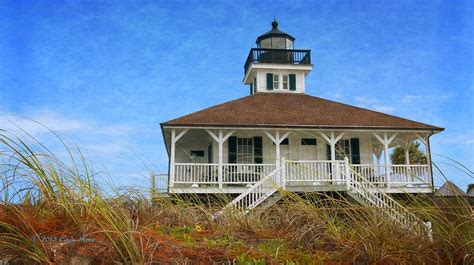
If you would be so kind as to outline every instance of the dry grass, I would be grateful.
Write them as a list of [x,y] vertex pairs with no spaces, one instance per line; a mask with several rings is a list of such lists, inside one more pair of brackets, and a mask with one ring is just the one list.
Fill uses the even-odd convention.
[[[215,219],[211,216],[229,200],[221,197],[219,203],[209,204],[210,198],[197,197],[192,200],[172,199],[162,199],[152,203],[144,196],[132,191],[124,193],[114,191],[107,194],[98,187],[88,164],[78,149],[66,149],[69,155],[68,161],[60,160],[38,142],[31,138],[26,142],[6,132],[0,132],[3,190],[2,201],[0,207],[0,257],[9,259],[12,264],[67,264],[81,257],[92,264],[184,264],[231,263],[256,264],[338,264],[342,263],[411,264],[474,264],[474,224],[472,210],[463,198],[457,198],[457,208],[448,212],[446,207],[436,206],[429,198],[415,197],[408,198],[409,206],[419,216],[433,223],[433,239],[401,227],[390,219],[379,216],[376,210],[357,206],[345,200],[343,195],[313,194],[287,194],[279,204],[267,210],[252,212],[245,216],[228,212]],[[63,237],[78,239],[83,236],[95,242],[46,242],[45,235],[58,238]]]

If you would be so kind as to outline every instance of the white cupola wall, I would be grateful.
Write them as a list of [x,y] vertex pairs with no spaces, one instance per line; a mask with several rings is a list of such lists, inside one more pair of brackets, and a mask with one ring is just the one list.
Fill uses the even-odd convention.
[[258,48],[251,49],[244,67],[245,73],[243,83],[250,86],[250,94],[261,93],[305,93],[305,77],[312,69],[310,50],[298,50],[294,49],[294,44],[295,38],[283,32],[278,29],[278,22],[272,21],[272,30],[258,37],[256,43]]
[[254,78],[250,84],[252,89],[253,89],[253,93],[265,92],[280,93],[305,93],[305,73],[302,71],[289,71],[286,69],[280,69],[270,68],[268,69],[264,69],[254,70]]

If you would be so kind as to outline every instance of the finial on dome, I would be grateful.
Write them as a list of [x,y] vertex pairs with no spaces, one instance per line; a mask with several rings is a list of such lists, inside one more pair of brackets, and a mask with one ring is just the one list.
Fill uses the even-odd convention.
[[277,29],[278,25],[278,23],[275,18],[274,16],[274,19],[272,23],[271,24],[273,29]]

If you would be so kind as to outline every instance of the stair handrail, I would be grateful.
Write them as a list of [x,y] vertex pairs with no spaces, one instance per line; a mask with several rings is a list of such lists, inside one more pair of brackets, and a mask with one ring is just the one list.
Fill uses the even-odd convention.
[[[387,194],[374,185],[364,177],[360,174],[351,168],[347,160],[345,160],[346,168],[349,170],[346,170],[346,175],[349,171],[349,176],[346,176],[346,180],[349,188],[355,191],[369,199],[368,196],[372,196],[372,200],[374,198],[386,207],[391,213],[395,213],[399,217],[406,219],[399,220],[393,216],[395,220],[407,226],[412,222],[417,223],[423,223],[421,219],[409,211],[402,205],[395,200]],[[364,184],[374,190],[382,196],[378,197],[374,192],[367,191],[362,184]],[[353,174],[356,174],[358,178],[362,180],[362,182],[357,180],[358,179],[353,178]],[[359,185],[363,190],[361,191],[353,185]],[[405,222],[407,217],[409,217],[409,223]],[[396,211],[395,209],[399,209],[402,213]],[[375,205],[377,203],[371,202]]]
[[[253,191],[255,190],[262,185],[268,180],[271,178],[278,172],[282,169],[282,167],[278,167],[280,168],[277,168],[271,172],[267,174],[267,175],[257,182],[251,185],[246,191],[242,193],[229,203],[225,208],[232,206],[230,205],[235,205],[241,200]],[[273,180],[273,182],[274,183],[276,187],[277,185],[275,180]]]

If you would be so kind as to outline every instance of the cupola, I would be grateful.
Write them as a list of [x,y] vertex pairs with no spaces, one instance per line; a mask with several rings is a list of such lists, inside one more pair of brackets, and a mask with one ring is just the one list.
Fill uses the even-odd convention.
[[278,27],[278,23],[275,19],[271,24],[273,29],[261,35],[257,38],[256,43],[258,48],[277,49],[293,49],[294,43],[295,38],[288,34],[279,30]]
[[295,38],[279,29],[277,20],[273,20],[271,30],[257,37],[256,43],[258,48],[251,48],[244,66],[244,84],[250,85],[250,94],[261,93],[305,93],[305,77],[312,69],[310,50],[295,49],[294,44]]

